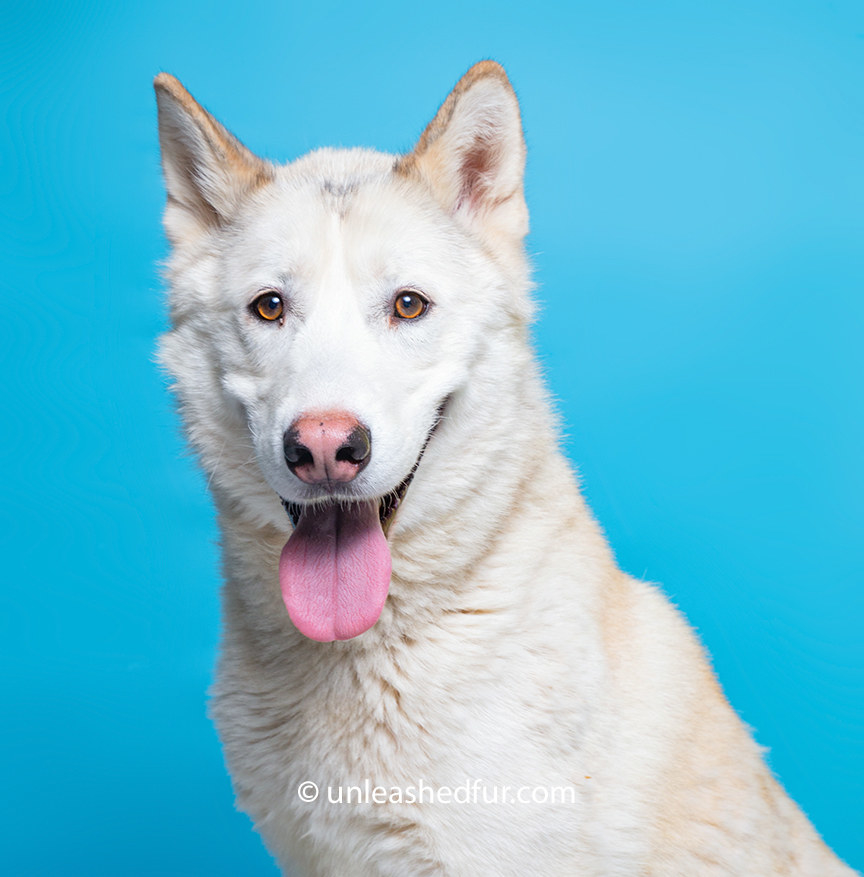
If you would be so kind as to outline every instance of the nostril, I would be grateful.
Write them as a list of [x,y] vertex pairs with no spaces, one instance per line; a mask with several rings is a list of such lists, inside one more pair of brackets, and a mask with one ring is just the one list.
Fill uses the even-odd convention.
[[345,442],[337,449],[335,457],[337,461],[361,464],[368,460],[371,452],[371,435],[365,427],[357,425],[351,432]]
[[299,441],[299,436],[294,430],[285,435],[283,444],[284,450],[284,455],[289,467],[294,467],[312,464],[314,462],[312,453],[309,448]]

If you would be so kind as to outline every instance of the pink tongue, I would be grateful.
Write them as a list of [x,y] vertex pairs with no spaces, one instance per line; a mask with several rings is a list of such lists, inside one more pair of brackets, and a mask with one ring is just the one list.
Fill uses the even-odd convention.
[[279,576],[283,598],[291,619],[300,632],[314,640],[325,642],[352,638],[368,630],[378,620],[387,596],[391,572],[391,559],[388,545],[380,523],[377,500],[342,506],[335,504],[304,509],[298,524],[282,551],[279,566]]

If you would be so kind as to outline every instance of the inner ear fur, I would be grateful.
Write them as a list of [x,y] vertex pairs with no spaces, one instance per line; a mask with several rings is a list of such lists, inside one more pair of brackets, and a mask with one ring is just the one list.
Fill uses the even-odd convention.
[[158,110],[159,135],[163,169],[168,197],[165,220],[169,236],[174,240],[193,229],[200,231],[223,224],[232,217],[244,196],[273,178],[273,167],[256,156],[194,100],[191,95],[176,78],[166,73],[160,73],[154,81]]
[[527,233],[528,225],[523,186],[525,159],[525,147],[518,101],[504,69],[494,61],[483,61],[473,66],[456,85],[423,133],[414,149],[398,162],[397,171],[403,175],[423,178],[445,209],[484,230],[493,230],[519,240]]

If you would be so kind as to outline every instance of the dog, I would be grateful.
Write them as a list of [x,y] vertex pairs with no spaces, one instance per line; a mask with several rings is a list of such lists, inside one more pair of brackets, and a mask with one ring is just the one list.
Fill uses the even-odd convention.
[[211,706],[238,800],[285,873],[345,877],[484,877],[488,875],[851,875],[771,775],[750,733],[727,702],[695,634],[659,590],[620,571],[559,447],[559,429],[530,342],[531,280],[523,242],[529,226],[523,187],[525,148],[518,100],[502,67],[485,60],[464,74],[409,154],[322,149],[281,167],[256,157],[164,72],[155,79],[166,203],[171,327],[160,341],[160,360],[171,377],[188,437],[208,477],[222,533],[224,632]]

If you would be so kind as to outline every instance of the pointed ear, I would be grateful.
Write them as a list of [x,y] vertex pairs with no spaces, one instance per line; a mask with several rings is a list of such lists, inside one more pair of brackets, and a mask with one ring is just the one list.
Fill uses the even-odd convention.
[[508,78],[502,67],[494,61],[483,61],[473,66],[462,78],[447,98],[411,153],[401,159],[397,167],[406,176],[418,176],[425,180],[446,210],[464,218],[481,231],[502,233],[513,241],[520,242],[528,230],[528,218],[523,189],[525,148],[518,102]]
[[159,136],[168,200],[165,213],[165,225],[170,240],[174,243],[223,224],[233,216],[244,195],[271,179],[273,175],[272,166],[254,155],[196,102],[176,78],[166,73],[161,73],[154,80],[158,109]]

